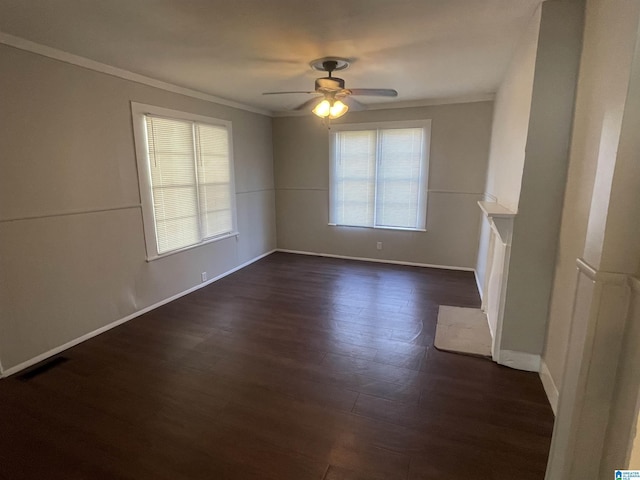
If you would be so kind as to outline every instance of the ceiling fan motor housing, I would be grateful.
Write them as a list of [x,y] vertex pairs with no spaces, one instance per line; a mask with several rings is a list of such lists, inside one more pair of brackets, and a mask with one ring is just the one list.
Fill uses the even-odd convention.
[[336,77],[320,77],[315,82],[315,87],[316,91],[328,91],[343,90],[345,86],[345,82],[343,79]]

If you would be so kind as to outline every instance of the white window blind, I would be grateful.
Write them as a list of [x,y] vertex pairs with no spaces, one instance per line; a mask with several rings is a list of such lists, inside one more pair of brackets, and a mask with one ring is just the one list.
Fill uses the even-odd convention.
[[428,131],[425,127],[396,128],[355,129],[351,125],[351,129],[332,133],[330,223],[335,225],[424,230],[426,223]]
[[424,228],[424,211],[420,207],[420,199],[426,195],[420,190],[423,164],[423,128],[412,128],[411,129],[379,130],[379,153],[377,177],[376,216],[376,225],[383,226],[405,228]]
[[216,124],[200,120],[216,120],[140,104],[133,104],[134,124],[137,148],[148,259],[152,259],[170,253],[231,235],[235,233],[235,196],[229,122],[220,121]]
[[364,226],[373,226],[374,218],[376,143],[376,136],[374,131],[365,131],[363,132],[341,132],[336,135],[336,146],[337,152],[334,170],[334,176],[335,180],[333,196],[334,200],[334,217],[332,223],[343,225]]
[[231,197],[228,133],[225,127],[167,118],[145,115],[146,122],[157,247],[158,253],[163,253],[199,243],[206,239],[232,232],[233,228]]

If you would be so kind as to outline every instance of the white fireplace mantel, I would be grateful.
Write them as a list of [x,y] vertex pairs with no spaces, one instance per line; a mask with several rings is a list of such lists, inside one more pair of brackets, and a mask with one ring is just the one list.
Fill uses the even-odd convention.
[[482,309],[486,313],[492,337],[492,357],[497,363],[524,370],[538,371],[538,359],[531,359],[529,354],[502,349],[502,335],[511,250],[514,219],[517,214],[496,202],[479,201],[478,204],[491,227],[492,234],[490,236],[486,262],[487,268],[485,274],[485,291],[483,296]]
[[511,245],[513,226],[513,221],[516,213],[495,202],[479,201],[478,204],[480,208],[489,221],[492,228],[497,234],[504,245]]

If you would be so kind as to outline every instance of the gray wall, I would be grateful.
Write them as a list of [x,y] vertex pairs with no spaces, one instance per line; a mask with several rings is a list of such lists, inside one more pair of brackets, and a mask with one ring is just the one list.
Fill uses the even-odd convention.
[[[485,190],[486,200],[496,202],[515,212],[518,207],[524,162],[536,57],[541,7],[537,8],[520,40],[496,95],[492,127],[488,169]],[[478,209],[478,214],[482,219],[480,239],[476,266],[476,270],[482,295],[486,289],[487,259],[488,259],[491,228],[485,216]]]
[[[475,268],[480,219],[476,202],[481,199],[485,183],[491,129],[492,101],[413,108],[351,112],[340,120],[353,123],[424,119],[432,119],[427,226],[427,232],[414,232],[361,228],[328,226],[329,146],[327,130],[315,116],[275,118],[273,122],[278,247],[283,249],[348,256],[471,268]],[[376,250],[376,241],[383,241],[383,251]]]
[[[3,95],[0,134],[0,340],[1,363],[5,370],[199,284],[202,271],[207,271],[210,279],[276,248],[271,118],[168,92],[0,45],[0,91]],[[130,100],[230,120],[233,128],[239,237],[227,239],[146,263],[130,108]]]
[[534,14],[522,36],[499,88],[496,97],[492,129],[489,163],[486,187],[486,193],[503,206],[515,212],[518,208],[525,157],[525,150],[530,113],[540,20],[540,6]]
[[582,41],[584,0],[548,0],[542,4],[542,10],[524,165],[518,209],[514,224],[502,334],[502,349],[541,354],[544,346],[565,187],[571,135],[575,94]]

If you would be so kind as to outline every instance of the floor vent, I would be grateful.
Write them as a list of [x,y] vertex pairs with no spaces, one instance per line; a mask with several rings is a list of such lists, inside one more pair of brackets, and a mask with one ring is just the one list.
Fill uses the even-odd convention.
[[61,356],[59,356],[54,358],[48,359],[30,368],[23,373],[18,376],[17,378],[22,381],[28,381],[68,361],[68,358]]

